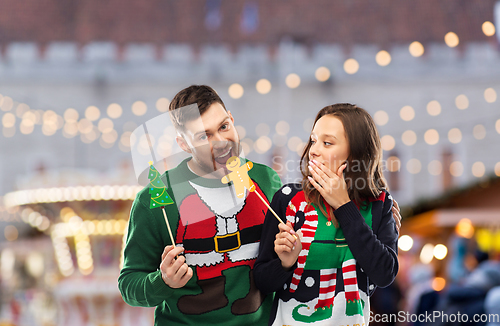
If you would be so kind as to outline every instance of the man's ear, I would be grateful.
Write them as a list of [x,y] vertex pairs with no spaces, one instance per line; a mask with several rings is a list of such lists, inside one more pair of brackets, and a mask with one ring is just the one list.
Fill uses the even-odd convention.
[[233,119],[232,115],[230,111],[227,111],[228,115],[230,118],[233,124],[234,124],[234,117]]
[[183,137],[179,136],[176,136],[176,141],[177,143],[181,148],[184,151],[191,154],[192,152],[189,146]]

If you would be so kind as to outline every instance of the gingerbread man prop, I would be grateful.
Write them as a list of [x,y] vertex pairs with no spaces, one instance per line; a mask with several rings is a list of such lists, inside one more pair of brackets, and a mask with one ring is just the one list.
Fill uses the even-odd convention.
[[245,188],[252,192],[255,190],[255,186],[253,182],[248,175],[248,171],[253,168],[253,163],[249,161],[245,164],[240,166],[241,162],[239,157],[233,156],[227,160],[226,164],[227,170],[233,171],[222,178],[221,181],[222,183],[226,184],[232,181],[238,198],[243,198],[245,194]]
[[[222,183],[226,184],[232,181],[236,190],[236,194],[238,198],[243,198],[245,194],[245,187],[251,192],[255,192],[258,196],[261,201],[262,201],[278,220],[279,222],[284,224],[283,221],[262,197],[256,189],[254,184],[248,175],[248,171],[253,168],[253,163],[249,161],[245,165],[240,166],[241,162],[239,157],[233,156],[227,160],[226,165],[227,169],[232,172],[223,177],[221,180]],[[295,238],[297,237],[293,235]]]

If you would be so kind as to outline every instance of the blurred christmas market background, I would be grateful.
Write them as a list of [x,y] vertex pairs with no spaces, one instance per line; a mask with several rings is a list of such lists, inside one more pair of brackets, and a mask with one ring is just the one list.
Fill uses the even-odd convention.
[[[208,84],[216,89],[233,115],[247,158],[274,167],[284,183],[297,181],[299,156],[307,139],[316,113],[327,104],[353,102],[370,112],[378,125],[384,151],[385,173],[393,196],[402,208],[403,224],[399,243],[400,273],[392,287],[377,290],[372,305],[375,312],[422,311],[443,307],[449,310],[455,293],[464,293],[474,287],[483,291],[471,299],[481,303],[489,289],[500,285],[500,268],[495,272],[500,255],[500,89],[500,0],[483,0],[273,1],[253,0],[123,1],[0,0],[0,325],[152,325],[153,309],[129,307],[120,297],[117,282],[130,207],[136,193],[141,189],[133,170],[130,147],[148,147],[147,140],[130,137],[139,125],[167,111],[170,99],[181,89],[192,84]],[[176,145],[171,136],[150,140],[155,148],[167,156]]]

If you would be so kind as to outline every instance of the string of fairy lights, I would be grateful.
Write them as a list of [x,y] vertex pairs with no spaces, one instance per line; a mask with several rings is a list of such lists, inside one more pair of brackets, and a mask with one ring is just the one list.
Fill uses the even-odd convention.
[[[55,256],[60,271],[63,276],[70,276],[75,270],[68,241],[73,237],[77,267],[84,276],[92,273],[94,266],[89,236],[102,235],[121,235],[125,240],[127,223],[125,218],[118,217],[114,218],[87,219],[77,215],[69,206],[60,210],[61,223],[55,223],[46,216],[30,208],[30,205],[42,203],[60,203],[76,201],[121,200],[133,200],[142,187],[134,186],[82,186],[43,189],[21,190],[7,194],[4,199],[5,207],[0,208],[21,217],[23,221],[42,232],[50,234],[54,248]],[[78,136],[83,143],[88,144],[97,141],[104,149],[109,149],[117,145],[122,152],[129,152],[132,146],[144,147],[145,152],[149,151],[150,142],[133,139],[132,132],[137,126],[132,120],[124,123],[120,134],[117,127],[117,122],[123,115],[124,109],[119,103],[110,103],[103,112],[96,106],[88,106],[82,116],[75,108],[67,108],[61,116],[52,110],[33,110],[25,103],[19,103],[9,96],[0,95],[0,110],[4,112],[2,119],[2,136],[9,139],[17,133],[16,125],[21,134],[30,136],[39,125],[43,135],[50,137],[60,131],[63,137],[70,139]],[[259,154],[265,154],[274,146],[286,148],[300,155],[305,144],[301,138],[289,135],[291,127],[287,121],[281,120],[273,126],[263,122],[255,127],[256,140],[247,136],[247,130],[241,125],[236,126],[245,154],[254,151]],[[447,256],[447,247],[441,244],[435,246],[429,244],[422,248],[420,258],[423,263],[428,263],[434,258],[441,260]],[[399,139],[406,146],[413,146],[418,143],[419,138],[415,130],[405,130]],[[360,69],[360,63],[354,58],[347,58],[343,64],[344,73],[351,75],[356,74]],[[454,126],[447,132],[447,139],[452,145],[462,142],[464,131]],[[423,135],[423,141],[430,146],[437,144],[441,137],[436,129],[427,129]],[[416,116],[415,108],[407,104],[398,111],[402,121],[411,122]],[[268,79],[259,79],[255,85],[256,91],[262,95],[269,94],[274,86]],[[245,89],[241,84],[235,83],[229,86],[227,90],[229,96],[236,100],[244,97]],[[444,109],[438,101],[432,99],[425,108],[429,116],[434,117],[439,116]],[[132,113],[136,116],[144,116],[148,111],[148,105],[142,101],[134,101],[130,107]],[[333,73],[326,66],[316,68],[314,75],[318,82],[327,82]],[[389,51],[381,50],[375,56],[376,63],[382,67],[388,66],[392,59]],[[301,84],[301,77],[295,73],[289,73],[285,79],[285,85],[291,89],[297,89]],[[384,151],[389,152],[395,148],[397,141],[393,135],[382,135],[381,140]],[[422,43],[415,41],[409,45],[408,50],[413,57],[420,57],[426,52]],[[458,94],[454,100],[457,110],[465,110],[469,108],[470,100],[465,94]],[[422,164],[417,158],[411,158],[405,166],[410,173],[417,174],[422,170]],[[458,46],[460,42],[458,35],[452,31],[443,36],[445,44],[451,48]],[[381,110],[374,113],[373,117],[378,126],[385,126],[389,120],[389,114],[385,111]],[[477,141],[486,138],[486,127],[482,124],[476,124],[471,132]],[[18,236],[18,229],[13,225],[8,225],[4,230],[5,238],[9,241],[15,241]],[[442,174],[443,166],[439,160],[429,162],[428,168],[429,174],[436,175]],[[485,88],[483,96],[486,103],[496,103],[497,94],[494,88]],[[404,251],[410,250],[414,244],[410,236],[405,235],[400,238],[399,247]],[[166,155],[173,140],[159,138],[157,144],[158,150]],[[463,174],[464,168],[462,162],[456,161],[451,164],[450,171],[453,176],[457,177]],[[168,111],[169,99],[162,97],[156,101],[155,106],[158,112],[163,113]],[[472,166],[472,174],[479,178],[485,174],[485,167],[483,162],[475,162]],[[493,36],[496,32],[495,27],[491,22],[487,21],[482,24],[482,31],[487,36]],[[313,122],[311,118],[303,122],[304,131],[309,132]],[[500,118],[494,122],[496,132],[500,134]],[[495,166],[495,174],[500,177],[500,161]],[[392,156],[387,160],[395,162],[400,164],[398,157]],[[439,287],[443,286],[444,279],[435,278]],[[120,263],[124,263],[122,254]]]
[[[112,103],[107,106],[105,113],[95,106],[87,107],[82,118],[76,109],[68,108],[61,116],[52,110],[33,110],[25,103],[17,103],[11,97],[0,95],[0,110],[5,112],[2,117],[3,136],[9,138],[16,134],[16,123],[20,118],[19,131],[25,135],[30,135],[38,124],[44,136],[53,136],[59,129],[65,138],[79,137],[83,143],[89,144],[97,140],[103,148],[111,148],[117,143],[120,150],[128,153],[135,142],[131,137],[132,132],[137,126],[132,120],[123,124],[121,135],[116,127],[116,120],[122,117],[124,110],[120,104]],[[297,136],[287,137],[290,130],[288,122],[281,120],[275,126],[275,134],[271,137],[271,127],[264,122],[256,126],[257,140],[246,136],[246,129],[242,126],[237,126],[245,153],[255,152],[261,154],[268,152],[273,146],[286,147],[300,155],[305,143]],[[414,130],[405,130],[401,136],[401,142],[406,146],[414,146],[419,138]],[[436,145],[441,137],[436,129],[427,129],[422,137],[427,145]],[[135,101],[131,106],[132,113],[136,116],[144,116],[148,110],[147,104],[142,101]],[[459,144],[463,137],[463,131],[455,127],[449,130],[447,137],[451,144]],[[235,83],[229,86],[228,95],[235,100],[241,98],[245,92],[243,86]],[[425,47],[416,40],[407,47],[413,57],[420,57],[425,53]],[[390,64],[391,58],[389,51],[381,50],[376,54],[375,61],[382,67]],[[344,71],[348,74],[356,74],[359,69],[359,64],[353,57],[344,61]],[[271,91],[272,83],[266,79],[259,79],[255,85],[257,92],[264,95]],[[285,84],[292,89],[301,86],[301,77],[294,72],[285,77]],[[431,116],[438,116],[442,110],[441,104],[435,99],[426,104],[427,113]],[[408,105],[400,108],[400,118],[404,121],[412,121],[415,116],[415,109]],[[316,69],[315,76],[320,83],[330,79],[332,71],[323,66]],[[381,138],[383,149],[388,152],[396,146],[396,138],[391,135],[383,135]],[[457,33],[449,32],[444,36],[444,43],[451,48],[458,46],[460,41]],[[470,101],[465,94],[458,94],[455,99],[455,105],[460,110],[468,109]],[[386,125],[389,119],[388,112],[379,111],[374,114],[374,121],[380,126]],[[415,174],[420,172],[422,168],[419,159],[410,159],[406,167],[409,172]],[[486,135],[485,125],[479,124],[473,127],[473,137],[478,140],[484,139]],[[484,100],[488,103],[497,102],[497,92],[491,87],[484,90]],[[163,97],[156,100],[155,107],[161,113],[168,111],[169,100]],[[487,20],[482,25],[482,31],[487,36],[493,36],[496,32],[495,26]],[[482,177],[485,169],[483,162],[475,162],[472,168],[473,176]],[[464,169],[460,162],[453,162],[451,172],[455,176],[460,176]],[[429,165],[429,173],[435,175],[440,174],[440,163],[432,161]],[[159,152],[167,151],[172,145],[158,141]],[[304,122],[304,130],[308,133],[313,122],[309,119]],[[495,121],[495,129],[500,135],[500,119]],[[495,165],[495,173],[500,176],[500,162]],[[146,142],[138,142],[138,146],[147,146]]]

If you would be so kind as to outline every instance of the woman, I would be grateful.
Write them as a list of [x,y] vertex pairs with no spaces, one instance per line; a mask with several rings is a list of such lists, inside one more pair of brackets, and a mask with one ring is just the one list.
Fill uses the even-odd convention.
[[286,224],[279,224],[276,218],[268,212],[264,225],[259,254],[254,268],[255,282],[263,293],[276,292],[270,320],[270,325],[368,325],[369,321],[369,296],[377,286],[385,287],[392,283],[398,271],[397,248],[398,233],[391,209],[393,205],[392,198],[386,190],[381,163],[382,152],[378,133],[372,118],[365,110],[350,104],[336,104],[323,108],[317,115],[309,141],[301,158],[302,184],[287,184],[274,195],[271,206],[279,215],[286,218]]

